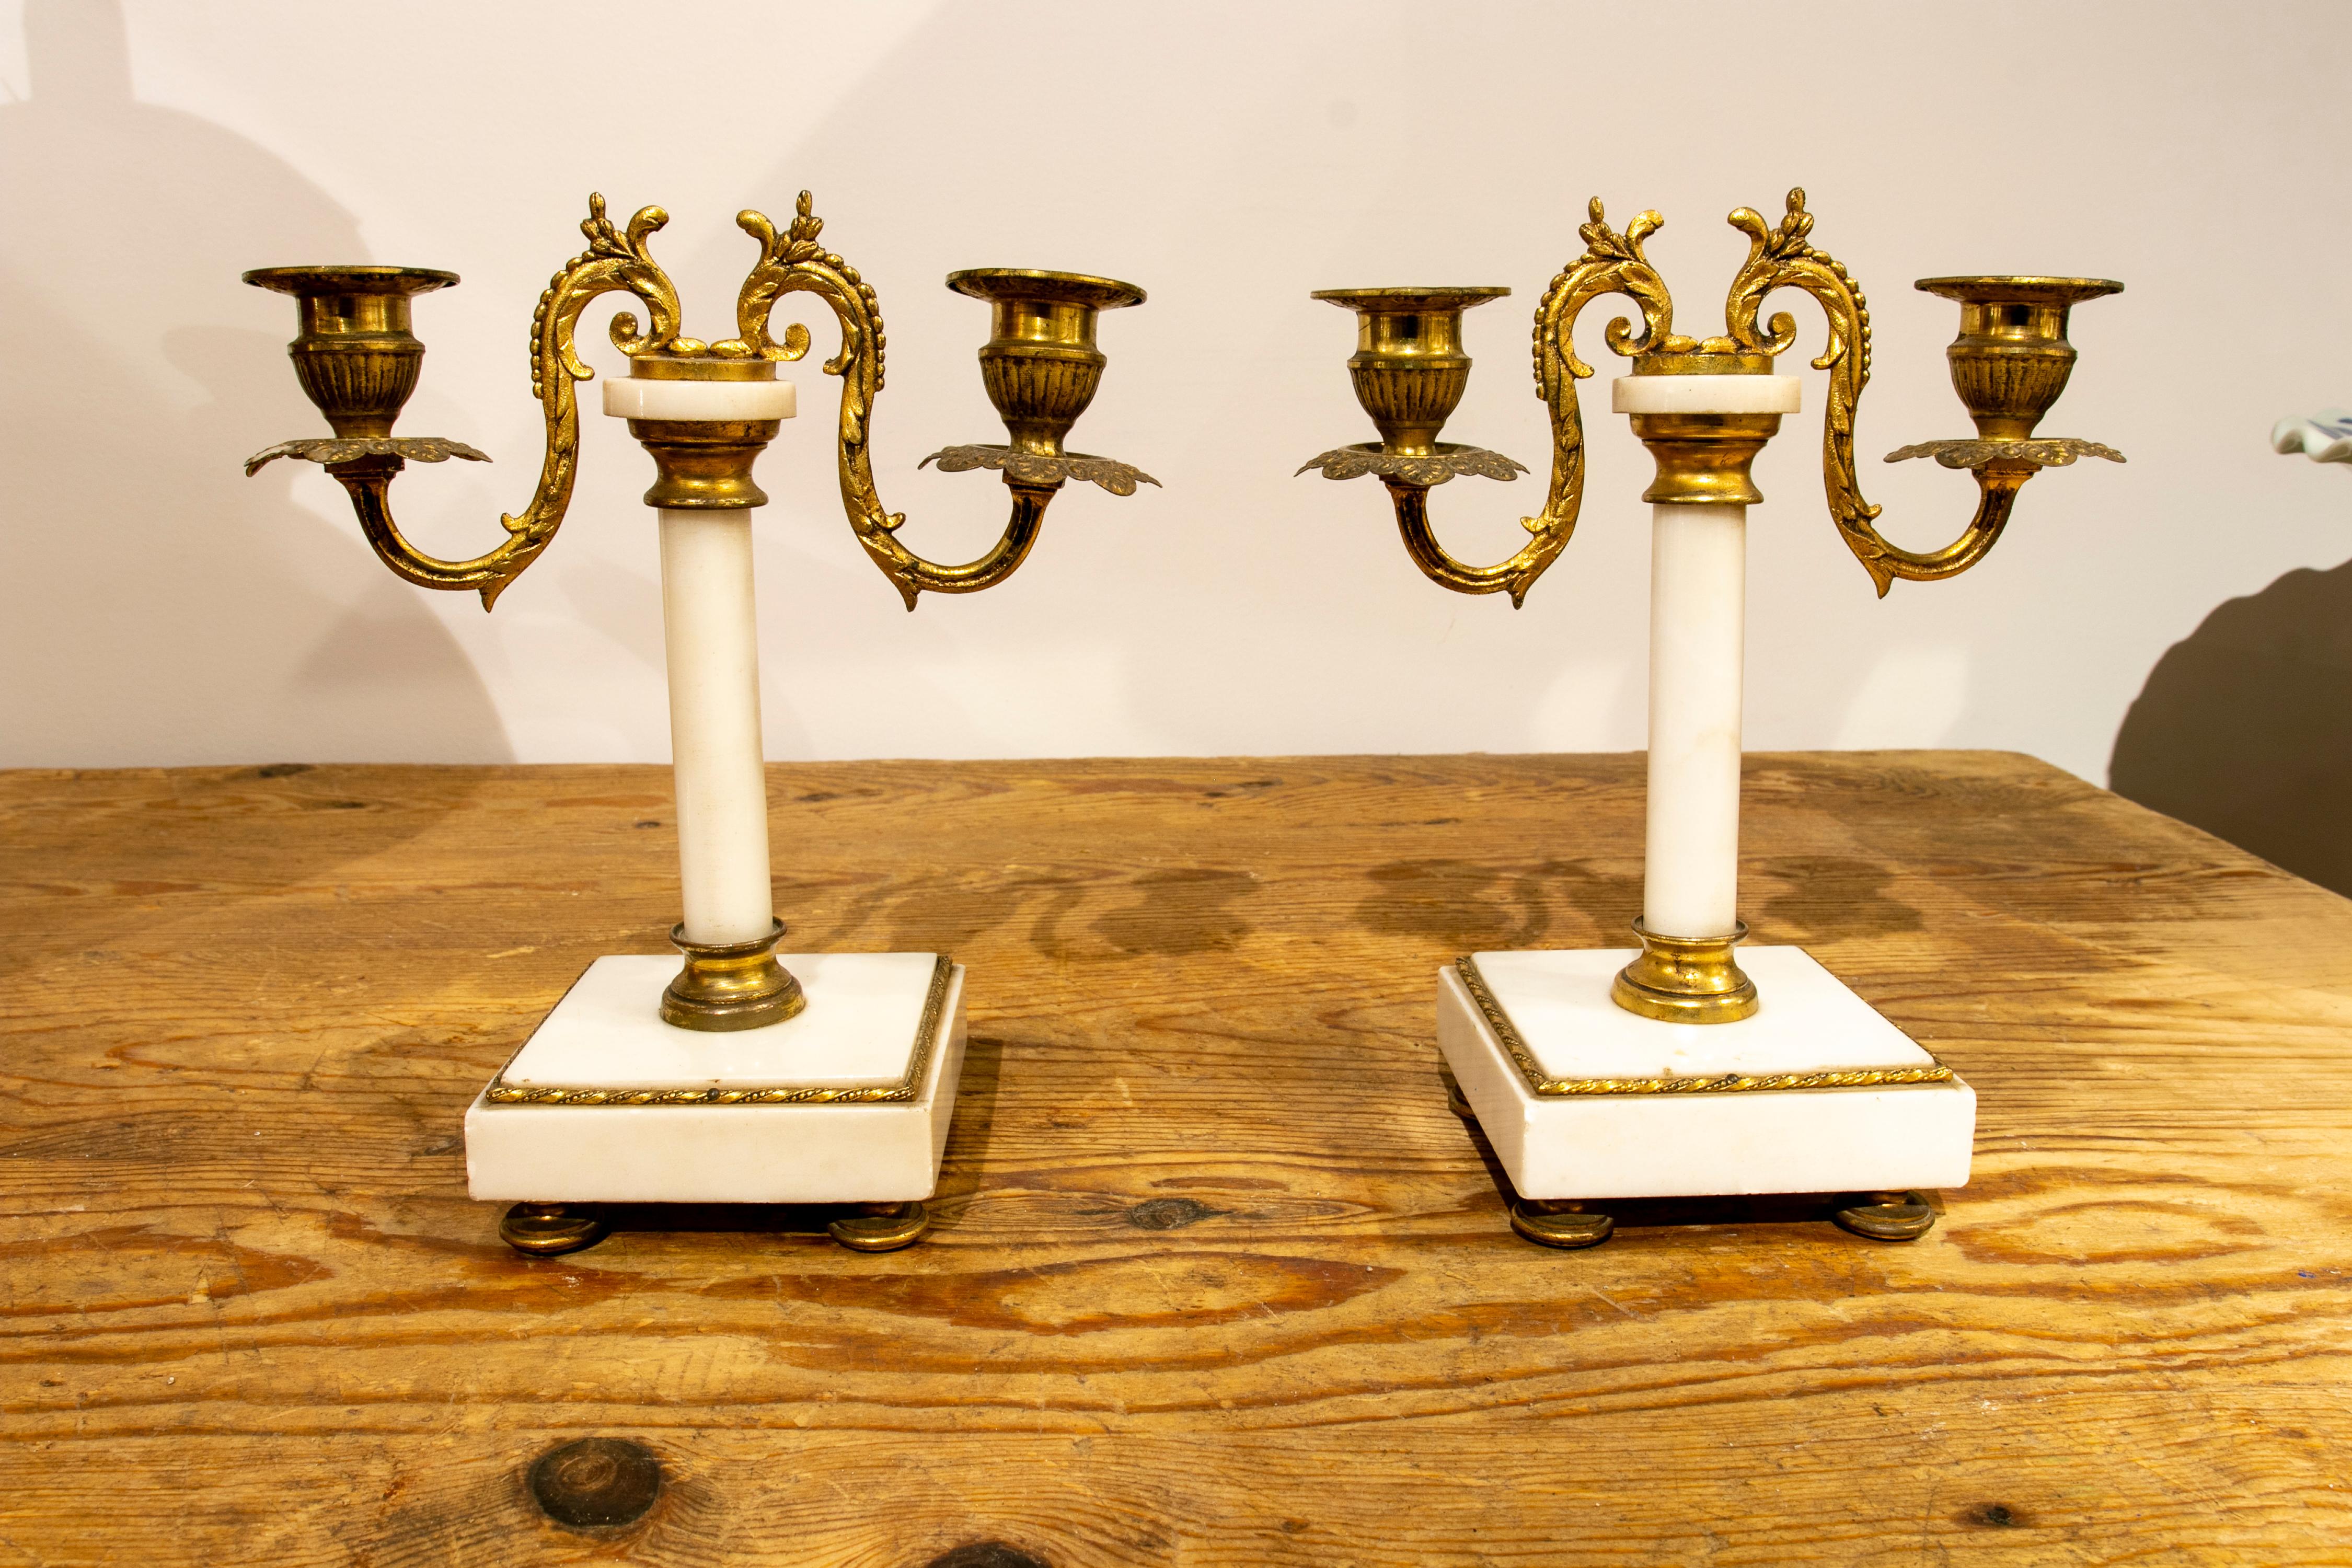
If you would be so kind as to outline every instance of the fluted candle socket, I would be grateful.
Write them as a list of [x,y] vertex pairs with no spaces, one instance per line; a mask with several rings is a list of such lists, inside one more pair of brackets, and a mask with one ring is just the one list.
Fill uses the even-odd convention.
[[1392,456],[1428,457],[1437,452],[1436,438],[1464,395],[1473,362],[1462,349],[1461,313],[1509,294],[1506,286],[1444,288],[1391,287],[1318,290],[1312,297],[1358,312],[1360,346],[1347,363],[1356,396],[1381,433],[1382,451]]
[[1062,457],[1064,437],[1096,396],[1108,359],[1096,346],[1096,325],[1099,310],[1141,304],[1146,293],[1133,285],[1087,275],[1014,268],[977,268],[950,274],[948,288],[992,305],[992,336],[978,353],[985,388],[1015,447],[1038,456]]
[[340,437],[385,437],[418,382],[425,346],[411,331],[411,300],[415,295],[455,285],[460,280],[456,273],[425,268],[353,265],[269,268],[243,273],[245,283],[295,296],[299,309],[299,335],[288,347],[300,385]]
[[1974,276],[1926,279],[1916,283],[1918,289],[1957,301],[1961,307],[1960,331],[1946,351],[1952,384],[1981,437],[1987,439],[2027,439],[2065,388],[2078,353],[2066,337],[2071,305],[2121,291],[2122,284],[2104,279],[2018,276]]
[[1000,470],[1014,496],[1015,514],[999,552],[961,571],[951,569],[918,584],[941,591],[964,591],[993,582],[1018,563],[1051,497],[1074,478],[1125,497],[1157,480],[1134,466],[1114,458],[1066,451],[1064,440],[1097,392],[1108,360],[1096,344],[1099,311],[1140,304],[1147,297],[1139,286],[1090,275],[1022,268],[976,268],[949,274],[948,288],[991,304],[992,335],[978,353],[985,390],[1007,428],[1008,445],[962,444],[943,448],[922,460],[944,471]]

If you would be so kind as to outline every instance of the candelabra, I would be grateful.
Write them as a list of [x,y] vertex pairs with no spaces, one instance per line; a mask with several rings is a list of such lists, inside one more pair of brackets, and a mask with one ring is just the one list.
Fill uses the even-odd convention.
[[1871,329],[1864,291],[1843,267],[1810,242],[1813,220],[1797,189],[1777,226],[1745,206],[1728,216],[1750,244],[1726,300],[1726,334],[1698,340],[1674,332],[1672,297],[1643,249],[1663,220],[1646,211],[1617,233],[1596,198],[1580,232],[1587,248],[1551,281],[1534,317],[1534,374],[1554,438],[1549,490],[1520,551],[1490,567],[1457,562],[1432,532],[1429,491],[1464,474],[1511,480],[1525,468],[1496,452],[1437,440],[1467,384],[1461,313],[1509,292],[1501,287],[1350,289],[1315,293],[1359,315],[1353,387],[1382,440],[1328,451],[1298,470],[1382,479],[1410,558],[1430,578],[1460,593],[1507,592],[1515,607],[1570,540],[1583,499],[1584,439],[1576,383],[1592,374],[1571,341],[1579,312],[1604,294],[1630,299],[1641,321],[1612,320],[1605,342],[1632,365],[1612,396],[1654,458],[1649,722],[1645,882],[1637,952],[1471,953],[1439,973],[1439,1041],[1457,1084],[1456,1107],[1485,1127],[1517,1190],[1513,1226],[1528,1239],[1562,1247],[1599,1244],[1614,1226],[1595,1199],[1815,1191],[1855,1194],[1835,1212],[1847,1229],[1885,1241],[1916,1239],[1935,1218],[1918,1189],[1964,1184],[1974,1123],[1974,1091],[1796,947],[1734,948],[1747,933],[1736,912],[1747,507],[1761,500],[1748,468],[1800,398],[1800,380],[1772,374],[1796,333],[1790,315],[1762,315],[1764,300],[1784,287],[1811,295],[1828,321],[1822,471],[1831,519],[1883,596],[1896,577],[1932,582],[1968,570],[1997,542],[2023,485],[2043,468],[2122,455],[2099,443],[2034,434],[2069,378],[2077,353],[2065,336],[2072,305],[2121,290],[2114,280],[2029,276],[1934,278],[1916,286],[1959,303],[1961,327],[1946,357],[1977,436],[1899,447],[1886,460],[1926,458],[1974,474],[1979,504],[1962,534],[1942,549],[1915,553],[1884,539],[1853,464],[1853,421],[1870,373]]
[[297,297],[301,332],[289,347],[299,382],[334,434],[278,444],[247,461],[248,475],[281,456],[320,462],[348,491],[366,539],[394,574],[423,587],[477,591],[487,610],[552,542],[571,502],[579,453],[577,322],[606,293],[632,295],[646,313],[617,312],[609,330],[630,374],[605,383],[604,405],[653,457],[656,479],[643,499],[657,512],[684,910],[670,935],[685,963],[664,985],[672,960],[618,956],[597,959],[478,1099],[466,1118],[469,1184],[477,1199],[512,1201],[501,1234],[519,1251],[552,1255],[593,1244],[605,1233],[603,1203],[664,1201],[856,1203],[862,1211],[831,1224],[833,1238],[858,1250],[887,1250],[921,1238],[952,1108],[963,1047],[963,967],[938,953],[780,955],[771,886],[749,512],[768,500],[752,478],[753,461],[796,411],[795,388],[776,372],[810,350],[805,325],[772,332],[772,315],[789,294],[813,293],[837,320],[842,349],[823,369],[843,380],[836,459],[843,506],[858,542],[913,610],[920,592],[976,593],[1009,577],[1029,554],[1052,497],[1074,478],[1126,496],[1151,479],[1127,463],[1064,450],[1064,438],[1097,393],[1107,360],[1095,342],[1098,312],[1144,301],[1135,286],[1081,274],[1002,268],[953,272],[947,286],[991,305],[992,331],[979,355],[986,390],[1006,426],[1008,444],[952,446],[923,460],[947,470],[995,469],[1011,493],[1011,516],[997,543],[971,563],[942,565],[909,550],[877,495],[868,453],[873,409],[884,384],[885,333],[876,290],[821,240],[806,192],[786,230],[749,210],[736,220],[760,248],[737,300],[737,336],[709,344],[681,335],[677,292],[647,247],[667,215],[647,206],[618,228],[592,195],[585,251],[555,274],[532,319],[531,387],[545,417],[545,453],[535,493],[496,547],[469,560],[440,560],[414,548],[393,520],[388,489],[407,461],[487,460],[464,442],[391,434],[418,379],[424,348],[411,330],[413,298],[459,281],[446,270],[382,266],[285,267],[247,272],[245,281]]

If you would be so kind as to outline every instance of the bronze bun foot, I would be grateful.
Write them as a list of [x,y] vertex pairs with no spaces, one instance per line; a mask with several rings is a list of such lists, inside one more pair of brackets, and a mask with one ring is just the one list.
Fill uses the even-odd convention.
[[832,1240],[847,1248],[862,1252],[876,1253],[894,1251],[914,1245],[929,1233],[932,1221],[927,1206],[923,1202],[865,1205],[865,1212],[831,1222],[827,1228]]
[[1539,1245],[1562,1249],[1578,1249],[1599,1246],[1613,1234],[1614,1219],[1609,1215],[1586,1212],[1580,1203],[1570,1201],[1518,1199],[1510,1204],[1511,1228],[1522,1238]]
[[1448,1076],[1444,1080],[1447,1097],[1447,1108],[1464,1121],[1475,1124],[1477,1120],[1476,1113],[1464,1096],[1457,1081]]
[[520,1203],[511,1206],[500,1222],[499,1236],[514,1250],[531,1257],[553,1257],[584,1249],[605,1238],[610,1227],[600,1211],[593,1206],[547,1203]]
[[1911,1192],[1868,1194],[1864,1200],[1838,1209],[1833,1215],[1836,1224],[1851,1233],[1875,1240],[1889,1242],[1909,1242],[1923,1237],[1935,1224],[1936,1215],[1919,1193]]

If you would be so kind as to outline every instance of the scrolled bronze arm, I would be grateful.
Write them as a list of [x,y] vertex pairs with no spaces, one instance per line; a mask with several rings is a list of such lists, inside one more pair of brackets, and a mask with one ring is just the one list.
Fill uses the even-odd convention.
[[[761,254],[738,297],[738,331],[742,341],[771,358],[792,361],[807,353],[810,333],[795,322],[779,344],[769,332],[777,302],[795,291],[814,294],[829,307],[841,330],[841,350],[822,369],[843,379],[836,462],[844,507],[858,542],[913,610],[921,592],[971,593],[990,587],[1018,570],[1036,540],[1046,508],[1067,479],[1090,479],[1116,494],[1133,494],[1138,482],[1159,482],[1123,463],[1061,450],[1061,438],[1094,395],[1105,360],[1093,345],[1097,310],[1142,301],[1142,290],[1105,279],[1003,269],[954,274],[949,286],[995,303],[999,332],[981,353],[990,395],[1005,419],[1013,443],[1007,447],[958,447],[932,455],[944,472],[982,468],[1001,469],[1012,496],[1011,516],[1000,539],[977,559],[960,564],[935,563],[908,549],[898,536],[907,515],[887,510],[877,491],[869,451],[873,409],[884,384],[887,337],[876,292],[844,258],[820,246],[823,220],[814,216],[810,193],[802,192],[792,224],[781,235],[764,216],[747,210],[737,223],[761,244]],[[1008,333],[1008,316],[1025,315],[1041,331]]]
[[1359,400],[1381,433],[1382,441],[1334,449],[1304,465],[1335,479],[1371,473],[1383,479],[1407,552],[1423,574],[1448,589],[1468,594],[1507,593],[1515,608],[1570,542],[1580,513],[1585,453],[1577,382],[1594,374],[1575,353],[1571,334],[1579,313],[1592,300],[1614,292],[1632,300],[1642,315],[1639,334],[1625,317],[1612,321],[1605,335],[1611,349],[1622,355],[1638,354],[1672,340],[1672,304],[1665,287],[1643,253],[1643,242],[1661,225],[1657,214],[1643,212],[1621,234],[1610,229],[1597,197],[1580,232],[1587,249],[1551,280],[1534,315],[1533,354],[1537,395],[1547,405],[1553,440],[1549,487],[1542,510],[1520,521],[1531,540],[1511,557],[1490,566],[1474,566],[1455,559],[1435,540],[1426,501],[1432,488],[1465,473],[1510,480],[1526,468],[1500,454],[1435,440],[1465,389],[1470,360],[1460,352],[1459,313],[1508,292],[1497,288],[1336,289],[1313,295],[1358,311],[1360,347],[1349,363]]
[[1871,331],[1865,295],[1843,265],[1809,242],[1814,220],[1800,187],[1790,191],[1777,227],[1750,207],[1737,208],[1727,221],[1749,237],[1749,254],[1731,286],[1725,310],[1730,337],[1748,352],[1777,355],[1794,342],[1795,321],[1784,311],[1759,325],[1763,299],[1781,287],[1810,294],[1822,308],[1829,331],[1824,351],[1811,364],[1831,374],[1822,451],[1824,486],[1833,522],[1884,597],[1895,578],[1927,582],[1963,573],[1990,551],[2009,521],[2019,489],[2043,467],[2065,466],[2086,455],[2124,462],[2123,455],[2099,442],[2033,437],[2034,427],[2064,388],[2077,354],[2064,334],[2072,304],[2122,290],[2113,280],[2013,276],[1922,279],[1916,287],[1961,303],[1962,331],[1947,351],[1954,384],[1978,427],[1977,439],[1917,443],[1888,454],[1888,462],[1923,456],[1973,471],[1980,492],[1974,516],[1956,541],[1938,550],[1914,552],[1887,542],[1875,525],[1883,509],[1863,496],[1853,458],[1853,425],[1871,371]]
[[[500,519],[509,537],[497,548],[469,560],[445,560],[418,550],[403,535],[389,509],[389,485],[408,460],[488,459],[469,446],[442,438],[393,438],[392,425],[415,384],[425,346],[410,332],[410,297],[458,281],[453,273],[391,267],[278,268],[247,273],[246,281],[298,296],[304,331],[289,349],[304,389],[330,420],[335,437],[280,443],[247,461],[248,475],[280,456],[319,460],[348,489],[367,540],[395,574],[427,588],[478,590],[487,608],[553,539],[572,495],[580,436],[574,384],[594,374],[577,356],[574,335],[583,309],[604,292],[630,292],[647,307],[645,324],[625,311],[614,318],[611,339],[633,362],[633,378],[721,380],[805,356],[811,334],[796,322],[773,337],[769,325],[776,302],[792,292],[813,292],[830,308],[842,331],[841,352],[823,368],[843,379],[837,465],[845,510],[861,544],[913,609],[920,592],[971,593],[991,586],[1017,570],[1035,542],[1047,504],[1068,479],[1081,479],[1123,496],[1155,479],[1123,462],[1064,450],[1060,441],[1092,398],[1107,362],[1093,342],[1098,310],[1142,302],[1143,291],[1125,283],[1073,274],[992,269],[953,274],[949,285],[996,307],[996,334],[981,354],[991,396],[1006,420],[1012,445],[958,447],[932,455],[943,470],[1001,469],[1013,499],[1002,537],[975,561],[948,565],[917,555],[895,537],[906,518],[882,507],[868,456],[872,411],[884,383],[885,331],[876,293],[845,261],[819,244],[823,226],[805,191],[782,234],[761,213],[740,213],[737,223],[761,244],[761,255],[738,295],[738,338],[709,344],[680,337],[677,289],[647,251],[647,238],[668,221],[660,207],[641,208],[624,232],[608,221],[603,196],[591,195],[587,249],[557,274],[541,298],[532,325],[532,389],[544,412],[548,444],[537,489],[524,511]],[[745,468],[732,505],[761,503]],[[766,440],[727,449],[747,462]]]
[[500,517],[508,538],[493,550],[467,560],[445,560],[419,551],[403,536],[389,509],[388,488],[409,458],[435,462],[450,457],[488,460],[470,446],[439,437],[393,437],[391,427],[416,383],[425,346],[410,332],[410,297],[457,282],[457,275],[421,268],[371,267],[277,268],[247,273],[247,282],[296,295],[301,305],[303,333],[289,347],[303,387],[334,428],[334,438],[284,442],[247,460],[248,476],[280,456],[320,461],[350,494],[362,531],[384,564],[407,582],[430,588],[477,591],[487,609],[552,541],[565,515],[575,479],[579,433],[575,384],[594,374],[577,356],[574,336],[581,314],[596,297],[619,290],[633,294],[647,307],[646,325],[626,311],[614,316],[609,333],[615,346],[633,355],[678,347],[679,305],[674,286],[647,251],[647,239],[668,221],[660,207],[643,207],[622,231],[607,219],[603,195],[593,194],[583,227],[589,247],[557,273],[541,297],[532,323],[531,383],[545,416],[546,448],[537,489],[523,512]]

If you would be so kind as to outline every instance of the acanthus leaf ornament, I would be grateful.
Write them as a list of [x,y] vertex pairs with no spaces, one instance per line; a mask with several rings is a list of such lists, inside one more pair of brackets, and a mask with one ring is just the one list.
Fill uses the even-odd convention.
[[2105,444],[2077,438],[2063,437],[2025,440],[1945,439],[1907,445],[1886,454],[1884,461],[1891,463],[1928,457],[1946,468],[1975,470],[1998,462],[2028,462],[2042,467],[2068,467],[2083,457],[2095,457],[2119,463],[2126,461],[2122,453]]
[[488,455],[467,444],[445,437],[331,437],[297,438],[267,448],[247,459],[244,467],[248,478],[278,458],[290,458],[329,465],[348,462],[362,457],[393,457],[413,461],[438,462],[455,458],[489,462]]

